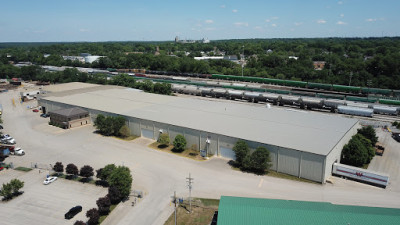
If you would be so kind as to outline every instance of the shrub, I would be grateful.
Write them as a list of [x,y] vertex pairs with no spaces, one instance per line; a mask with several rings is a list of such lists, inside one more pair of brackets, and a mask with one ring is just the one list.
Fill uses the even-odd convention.
[[244,161],[246,157],[249,153],[250,151],[248,146],[246,142],[242,140],[240,140],[236,142],[234,147],[233,148],[234,153],[235,151],[236,161],[236,162],[239,167],[243,167],[244,165]]
[[106,197],[99,198],[96,202],[97,205],[99,210],[99,214],[102,215],[108,215],[108,214],[110,210],[111,202],[108,196],[104,196]]
[[94,175],[93,169],[92,167],[88,165],[84,165],[80,170],[80,176],[87,178],[88,178]]
[[373,127],[371,126],[366,126],[359,129],[358,130],[358,134],[360,134],[364,136],[366,138],[371,141],[372,146],[375,146],[378,141],[378,136],[377,138],[376,133]]
[[130,193],[133,179],[132,178],[129,168],[124,166],[118,166],[118,167],[114,169],[107,179],[108,182],[110,186],[113,186],[118,189],[122,199],[128,197]]
[[75,176],[78,175],[79,171],[77,166],[71,163],[67,165],[66,168],[66,172],[67,174]]
[[53,165],[53,170],[59,174],[59,173],[63,173],[64,171],[64,167],[62,163],[60,162],[56,162],[54,166]]
[[123,125],[120,129],[119,132],[119,136],[124,137],[129,137],[131,135],[129,127],[127,125]]
[[271,162],[270,155],[269,151],[264,147],[260,146],[251,154],[249,158],[250,164],[250,169],[256,171],[260,173],[263,173],[270,168],[271,164],[269,163]]
[[119,189],[114,186],[110,186],[108,189],[108,195],[107,195],[109,198],[111,203],[114,204],[118,204],[122,199]]
[[157,142],[159,143],[161,147],[165,147],[169,145],[170,141],[169,134],[167,133],[162,133],[159,137]]
[[174,147],[174,151],[179,152],[181,152],[185,150],[187,142],[186,141],[185,137],[182,135],[180,134],[176,136],[173,143]]
[[89,225],[97,225],[98,223],[98,221],[100,217],[98,210],[95,208],[91,208],[93,209],[88,210],[86,214],[86,217],[90,218],[89,219],[87,223]]

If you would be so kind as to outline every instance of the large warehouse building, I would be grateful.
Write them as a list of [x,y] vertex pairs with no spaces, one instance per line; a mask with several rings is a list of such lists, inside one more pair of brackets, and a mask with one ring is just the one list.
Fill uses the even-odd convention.
[[341,149],[357,131],[359,127],[358,120],[311,112],[279,108],[268,108],[260,105],[252,106],[230,102],[212,101],[151,94],[137,91],[133,89],[110,86],[102,86],[82,84],[82,88],[79,88],[80,83],[71,83],[53,89],[63,91],[48,93],[39,99],[39,105],[47,111],[76,107],[80,107],[88,111],[93,120],[98,114],[115,115],[121,115],[125,117],[132,134],[149,138],[156,140],[161,132],[167,132],[172,140],[179,134],[183,134],[187,140],[189,147],[199,150],[205,150],[214,155],[234,159],[235,155],[232,149],[237,140],[245,140],[253,150],[262,145],[271,152],[272,170],[323,183],[331,174],[333,162],[340,162]]

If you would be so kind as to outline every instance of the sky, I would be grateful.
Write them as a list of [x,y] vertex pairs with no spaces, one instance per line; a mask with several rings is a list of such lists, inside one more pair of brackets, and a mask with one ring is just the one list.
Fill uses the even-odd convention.
[[204,38],[211,40],[232,39],[267,38],[303,38],[326,37],[367,37],[400,36],[400,0],[274,0],[240,0],[148,0],[144,1],[126,0],[0,0],[0,42],[62,42],[85,41],[93,42],[102,41],[172,41],[177,36],[181,39],[187,39],[198,40]]

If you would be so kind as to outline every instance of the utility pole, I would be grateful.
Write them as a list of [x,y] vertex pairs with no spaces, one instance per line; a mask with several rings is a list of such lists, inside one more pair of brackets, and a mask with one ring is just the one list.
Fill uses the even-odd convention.
[[174,204],[175,218],[175,225],[177,225],[177,202],[176,195],[176,191],[174,191]]
[[187,179],[187,180],[189,191],[189,212],[190,214],[192,210],[191,209],[191,195],[192,185],[194,178],[191,178],[191,174],[189,172],[189,177],[185,179]]
[[350,72],[350,76],[349,85],[350,87],[352,76],[353,76],[353,72]]

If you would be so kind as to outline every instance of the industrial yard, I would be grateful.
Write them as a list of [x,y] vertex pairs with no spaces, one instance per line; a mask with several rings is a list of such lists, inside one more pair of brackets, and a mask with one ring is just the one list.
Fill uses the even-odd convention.
[[[10,91],[0,96],[4,111],[3,120],[8,132],[16,138],[24,149],[29,149],[24,157],[9,157],[6,162],[12,162],[17,166],[31,167],[32,163],[51,164],[60,161],[67,163],[73,162],[80,166],[90,164],[96,169],[108,163],[129,166],[133,175],[133,189],[146,193],[142,201],[132,208],[129,201],[121,204],[116,208],[103,224],[130,224],[134,221],[139,224],[161,224],[168,218],[173,209],[170,203],[172,194],[175,190],[179,196],[188,197],[185,179],[190,172],[195,181],[193,195],[208,198],[218,198],[222,195],[330,202],[340,204],[400,208],[400,185],[396,166],[389,166],[399,161],[398,143],[391,139],[389,133],[382,131],[377,131],[381,141],[386,147],[385,154],[380,158],[376,156],[369,166],[377,171],[389,174],[391,179],[388,187],[384,189],[328,175],[328,166],[319,168],[319,177],[326,174],[327,184],[313,184],[293,181],[266,176],[259,176],[232,170],[228,163],[229,159],[215,146],[215,153],[220,156],[202,162],[184,158],[154,150],[146,146],[153,142],[150,135],[158,134],[159,127],[140,121],[140,125],[148,136],[128,142],[95,134],[92,125],[66,130],[48,125],[48,119],[40,117],[26,106],[37,106],[36,100],[28,102],[12,104],[11,98],[18,99],[19,91]],[[66,85],[45,87],[47,95],[42,97],[38,102],[47,102],[41,105],[49,109],[51,104],[61,108],[70,101],[74,101],[75,105],[79,105],[79,101],[85,101],[85,95],[94,95],[103,98],[99,110],[125,110],[125,112],[136,112],[130,116],[152,116],[156,109],[154,104],[161,104],[164,111],[172,110],[169,105],[189,104],[181,109],[186,111],[195,106],[188,103],[193,100],[187,97],[178,101],[160,96],[155,100],[148,94],[128,91],[124,88],[112,86],[85,85],[77,83],[66,84]],[[311,130],[323,125],[327,118],[332,119],[331,128],[337,131],[330,134],[333,138],[337,132],[344,136],[347,132],[333,128],[335,121],[347,121],[348,125],[345,129],[350,129],[357,124],[357,120],[344,118],[338,115],[326,115],[320,117],[318,112],[309,112],[312,116],[321,120],[317,125],[304,128]],[[127,92],[133,95],[138,94],[142,97],[139,105],[121,108],[115,97]],[[275,148],[275,154],[281,158],[280,164],[294,162],[298,159],[290,152],[281,147]],[[231,118],[237,115],[226,113],[225,108],[234,107],[240,111],[241,107],[250,107],[246,104],[231,103],[227,104],[217,100],[219,107],[223,106],[222,113]],[[278,107],[279,112],[290,115],[304,117],[304,112],[287,110]],[[23,190],[30,192],[44,188],[42,184],[30,187],[31,180]],[[32,208],[21,208],[27,213],[48,214],[50,209],[42,211],[32,211]],[[257,105],[252,111],[247,111],[253,118],[259,110],[269,110]],[[22,224],[18,217],[7,219],[6,224]],[[207,135],[199,135],[196,140],[195,131],[192,131],[195,143],[206,139]],[[301,160],[305,160],[308,153],[296,151]],[[300,129],[305,124],[297,124],[293,121],[288,121],[282,125],[295,124]],[[68,208],[72,204],[60,199],[60,204]],[[107,109],[107,97],[114,105]],[[130,118],[131,127],[135,129],[135,121]],[[47,202],[38,202],[38,207],[42,207]],[[273,153],[275,143],[269,143]],[[59,221],[54,213],[52,221]],[[172,131],[171,126],[161,128]],[[182,119],[189,125],[188,117]],[[217,143],[224,139],[215,138]],[[318,163],[323,166],[324,159]],[[227,132],[223,129],[214,131]],[[33,169],[30,173],[39,172]],[[124,97],[133,101],[132,97]],[[95,110],[89,106],[87,110]],[[287,173],[292,173],[288,167]],[[298,160],[297,167],[301,166]],[[308,172],[303,169],[301,173]],[[76,204],[81,200],[76,199]],[[206,130],[208,124],[204,124]]]

